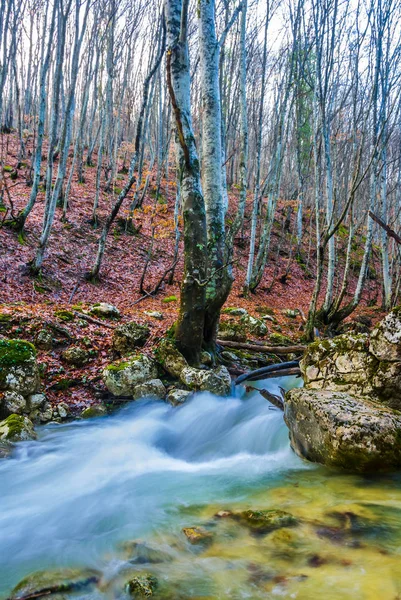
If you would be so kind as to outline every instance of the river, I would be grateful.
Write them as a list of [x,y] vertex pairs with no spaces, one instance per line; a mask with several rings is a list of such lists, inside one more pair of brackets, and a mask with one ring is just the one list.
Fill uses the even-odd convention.
[[[178,409],[161,402],[143,401],[131,403],[109,417],[39,427],[39,441],[20,443],[11,459],[0,461],[0,597],[6,597],[22,577],[35,570],[84,565],[102,572],[102,586],[77,593],[75,597],[89,599],[124,597],[124,582],[135,572],[151,572],[161,583],[157,598],[213,598],[254,599],[265,598],[393,600],[401,597],[401,488],[399,476],[364,477],[335,472],[302,461],[291,451],[282,414],[256,391],[247,394],[241,388],[237,397],[217,398],[204,392]],[[213,516],[222,509],[238,511],[248,509],[283,509],[298,518],[298,525],[257,536],[233,519],[219,519]],[[129,542],[139,539],[166,554],[166,561],[138,564],[131,559]],[[212,544],[191,547],[182,532],[182,527],[203,526],[214,534]],[[279,386],[290,387],[299,384],[299,380],[286,378],[257,383],[275,393]]]

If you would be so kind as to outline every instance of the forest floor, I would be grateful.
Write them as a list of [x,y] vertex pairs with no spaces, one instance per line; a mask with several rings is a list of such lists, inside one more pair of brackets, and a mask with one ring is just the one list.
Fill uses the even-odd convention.
[[[4,168],[2,185],[3,207],[0,213],[0,336],[18,337],[34,341],[37,330],[46,322],[56,323],[67,330],[68,336],[62,334],[51,351],[39,351],[39,360],[43,363],[45,390],[50,402],[66,401],[74,412],[92,404],[102,394],[101,373],[105,365],[115,358],[111,346],[112,325],[108,322],[103,325],[87,322],[83,325],[79,317],[67,322],[55,314],[62,310],[84,311],[95,302],[107,302],[116,306],[122,314],[121,322],[134,321],[151,326],[151,336],[145,348],[151,352],[152,346],[175,321],[178,313],[183,253],[181,242],[174,280],[170,285],[165,280],[155,297],[147,296],[140,292],[140,282],[148,255],[150,259],[144,281],[144,289],[151,292],[173,262],[175,241],[174,213],[175,195],[174,170],[171,166],[168,178],[162,180],[161,193],[155,198],[155,175],[151,173],[148,192],[141,208],[135,210],[134,219],[135,234],[127,232],[124,225],[130,201],[126,200],[109,236],[99,281],[96,285],[83,278],[94,262],[101,227],[113,201],[113,194],[102,192],[99,209],[99,226],[95,229],[90,222],[95,191],[96,167],[86,167],[84,185],[73,180],[66,222],[61,220],[61,208],[57,210],[41,276],[33,279],[27,266],[34,256],[42,225],[45,192],[40,190],[37,202],[27,221],[24,236],[19,236],[4,223],[25,206],[31,189],[27,184],[30,158],[24,159],[18,169],[18,142],[15,135],[1,136],[0,146]],[[244,297],[242,291],[247,262],[251,204],[251,195],[247,204],[245,224],[242,237],[236,240],[233,269],[234,283],[226,306],[244,308],[253,316],[269,311],[276,323],[267,322],[269,331],[266,337],[277,331],[297,342],[302,337],[303,317],[307,313],[314,283],[315,251],[310,211],[305,211],[304,227],[305,232],[301,254],[303,260],[296,259],[294,239],[295,202],[282,200],[279,204],[273,231],[269,262],[257,293]],[[363,301],[353,317],[363,314],[374,323],[381,317],[379,281],[372,279],[367,284]],[[72,341],[76,343],[89,345],[96,357],[85,367],[74,369],[62,362],[61,353]],[[230,209],[227,219],[231,220],[236,208],[237,190],[230,191]],[[341,282],[341,260],[347,240],[338,246],[339,266],[336,273],[339,286]],[[296,318],[285,315],[287,309],[300,311]],[[162,312],[162,320],[148,316],[151,311]],[[114,186],[122,186],[123,175],[119,174]],[[2,323],[1,315],[9,315],[13,320]],[[356,281],[356,274],[350,284],[350,294]]]

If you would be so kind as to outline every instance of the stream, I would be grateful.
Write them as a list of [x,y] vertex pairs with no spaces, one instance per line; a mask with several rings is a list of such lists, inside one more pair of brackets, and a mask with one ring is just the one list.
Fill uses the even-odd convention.
[[[177,409],[159,401],[139,401],[127,405],[112,416],[38,427],[39,441],[20,443],[11,459],[0,461],[0,598],[7,598],[15,584],[35,570],[85,566],[102,572],[101,586],[78,591],[73,596],[89,600],[125,598],[124,585],[135,573],[152,573],[161,584],[154,598],[251,599],[267,598],[393,600],[401,598],[401,478],[397,475],[374,477],[348,475],[306,463],[292,453],[282,414],[255,390],[247,394],[244,388],[237,390],[238,397],[218,398],[204,392]],[[219,510],[282,509],[295,516],[298,524],[259,536],[233,519],[214,517]],[[190,544],[181,531],[183,527],[203,526],[213,533],[213,541],[206,546]],[[286,377],[251,384],[278,394],[279,385],[287,388],[300,385],[300,380]],[[137,540],[161,553],[161,558],[134,557],[132,550]]]

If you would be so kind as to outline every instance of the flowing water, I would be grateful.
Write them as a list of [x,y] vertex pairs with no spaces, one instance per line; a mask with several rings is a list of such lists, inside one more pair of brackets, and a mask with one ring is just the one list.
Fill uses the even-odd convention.
[[[155,574],[160,584],[154,598],[174,599],[263,598],[394,600],[401,597],[401,481],[398,476],[366,477],[343,474],[303,462],[292,453],[281,412],[270,405],[257,391],[246,394],[243,389],[237,398],[218,398],[203,393],[177,409],[160,402],[142,401],[128,405],[113,416],[40,428],[38,442],[20,443],[12,459],[0,461],[0,597],[6,598],[19,580],[34,570],[81,566],[95,568],[102,573],[100,585],[76,592],[76,597],[89,600],[125,598],[125,583],[136,574]],[[233,519],[213,516],[222,509],[236,510],[283,509],[298,518],[298,524],[259,536]],[[181,531],[183,527],[203,526],[212,536],[209,544],[192,546]],[[287,377],[257,384],[275,393],[280,385],[291,387],[300,383]]]

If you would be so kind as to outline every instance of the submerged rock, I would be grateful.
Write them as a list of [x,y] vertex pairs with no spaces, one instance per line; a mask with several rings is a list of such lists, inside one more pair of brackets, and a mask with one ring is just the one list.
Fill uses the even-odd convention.
[[298,388],[287,392],[285,404],[285,419],[290,431],[291,445],[297,454],[314,462],[359,472],[372,472],[393,470],[401,467],[401,413],[364,398],[355,397],[343,392]]
[[107,318],[115,318],[117,319],[121,317],[120,312],[117,307],[108,303],[104,302],[99,302],[101,303],[96,303],[90,307],[89,312],[93,315],[100,317]]
[[0,390],[13,391],[25,396],[32,394],[38,391],[40,386],[40,379],[38,365],[36,359],[36,351],[34,346],[30,342],[19,340],[0,340]]
[[298,523],[297,519],[292,515],[282,510],[271,509],[269,510],[246,510],[239,513],[233,513],[232,517],[243,525],[247,527],[254,533],[267,533],[282,528],[294,526]]
[[0,422],[0,440],[8,442],[16,442],[36,439],[36,434],[33,427],[33,423],[25,416],[14,414],[12,414],[4,420]]
[[191,527],[189,528],[183,528],[182,530],[184,534],[190,543],[194,545],[203,544],[210,544],[213,538],[213,534],[202,527]]
[[164,385],[161,380],[156,378],[157,379],[152,379],[136,386],[135,387],[133,393],[133,398],[136,400],[142,398],[150,398],[163,400],[166,396],[166,389]]
[[214,369],[206,370],[197,369],[192,367],[187,367],[181,371],[180,380],[189,388],[196,391],[208,391],[214,394],[224,396],[230,394],[231,384],[231,377],[225,366],[220,366]]
[[131,563],[140,564],[153,564],[170,562],[174,559],[169,548],[169,551],[152,545],[146,542],[139,540],[124,542],[121,546],[124,553],[128,558]]
[[150,574],[144,574],[133,577],[127,584],[126,587],[127,592],[135,598],[145,598],[153,596],[158,584],[157,578]]
[[9,600],[17,600],[25,598],[36,598],[47,597],[53,594],[79,590],[95,584],[100,580],[100,573],[91,569],[58,569],[50,571],[39,571],[31,574],[24,578],[12,591]]
[[130,357],[123,361],[118,361],[111,364],[103,370],[103,376],[104,382],[108,390],[115,396],[127,396],[134,397],[135,390],[136,386],[152,379],[156,379],[157,375],[157,367],[153,360],[143,354]]

